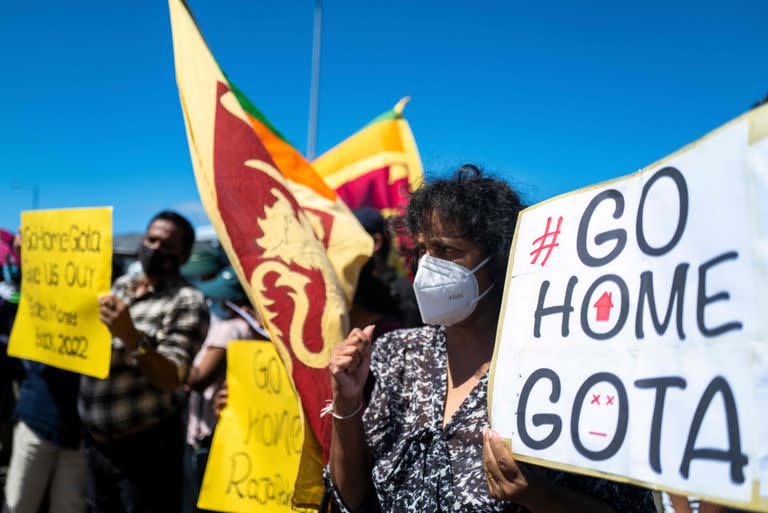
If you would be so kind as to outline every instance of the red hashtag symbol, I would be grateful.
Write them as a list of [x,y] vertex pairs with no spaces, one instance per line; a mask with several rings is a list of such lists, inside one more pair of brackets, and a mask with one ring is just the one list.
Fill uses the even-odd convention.
[[552,218],[548,217],[544,234],[532,242],[533,245],[539,244],[537,248],[530,252],[530,255],[534,256],[534,257],[530,264],[535,264],[542,251],[547,250],[547,252],[542,261],[541,266],[545,265],[554,248],[560,245],[557,241],[559,235],[562,221],[562,216],[560,216],[557,223],[557,226],[554,232],[550,232],[551,222]]

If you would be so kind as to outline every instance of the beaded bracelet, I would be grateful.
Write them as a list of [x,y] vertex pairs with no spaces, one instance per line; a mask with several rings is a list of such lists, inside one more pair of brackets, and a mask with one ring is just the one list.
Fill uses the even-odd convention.
[[355,416],[362,410],[363,406],[363,401],[361,401],[357,408],[353,412],[346,416],[342,416],[333,411],[333,400],[326,400],[326,406],[322,408],[320,413],[320,417],[324,417],[328,414],[332,415],[332,417],[338,420],[346,420],[351,418]]

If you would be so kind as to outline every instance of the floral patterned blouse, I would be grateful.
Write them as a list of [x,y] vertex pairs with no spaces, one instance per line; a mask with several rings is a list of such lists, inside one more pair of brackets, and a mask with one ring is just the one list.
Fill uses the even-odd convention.
[[[426,326],[421,328],[390,332],[375,340],[370,371],[374,381],[368,405],[363,417],[363,424],[373,462],[372,477],[376,492],[363,510],[367,511],[436,513],[489,512],[524,513],[526,509],[511,502],[497,501],[490,496],[482,464],[482,428],[488,425],[487,406],[487,373],[477,384],[446,426],[442,426],[447,387],[447,356],[445,327]],[[595,478],[541,468],[550,480],[559,486],[579,491],[608,503],[619,513],[656,513],[651,492],[635,487]],[[326,480],[341,512],[350,513],[330,481]]]

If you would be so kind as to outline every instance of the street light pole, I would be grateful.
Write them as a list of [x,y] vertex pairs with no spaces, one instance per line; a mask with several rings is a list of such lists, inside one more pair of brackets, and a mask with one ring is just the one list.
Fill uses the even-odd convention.
[[312,71],[310,89],[310,97],[308,127],[307,146],[306,156],[308,160],[313,160],[316,155],[319,102],[320,57],[321,51],[322,9],[322,0],[315,0],[313,36],[312,61]]
[[40,196],[40,188],[39,184],[35,184],[29,185],[17,183],[11,183],[10,186],[12,190],[29,190],[31,187],[32,197],[32,209],[35,210],[39,208]]

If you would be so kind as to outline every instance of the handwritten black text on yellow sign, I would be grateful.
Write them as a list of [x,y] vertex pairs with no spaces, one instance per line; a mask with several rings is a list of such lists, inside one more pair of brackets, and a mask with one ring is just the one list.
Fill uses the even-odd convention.
[[111,336],[99,318],[98,295],[109,292],[111,276],[112,242],[112,208],[107,207],[23,212],[21,232],[22,285],[19,309],[9,343],[9,354],[103,379],[108,375],[111,350]]
[[217,425],[198,504],[200,508],[237,513],[292,511],[291,507],[294,485],[298,470],[304,436],[303,422],[299,402],[287,373],[272,343],[267,341],[230,342],[227,349],[227,378],[229,390],[229,401]]

